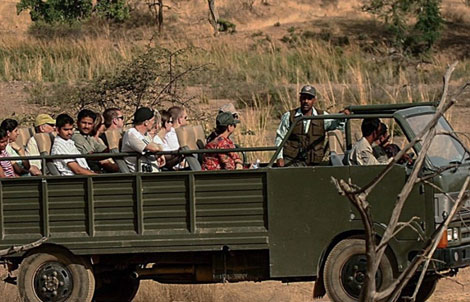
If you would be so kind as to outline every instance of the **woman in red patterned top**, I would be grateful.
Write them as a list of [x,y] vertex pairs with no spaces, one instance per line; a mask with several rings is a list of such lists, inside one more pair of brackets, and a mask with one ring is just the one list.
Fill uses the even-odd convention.
[[[231,113],[227,112],[222,112],[217,115],[216,122],[216,127],[215,131],[218,136],[207,144],[206,143],[205,149],[232,149],[236,147],[229,137],[235,130],[236,126],[240,121],[235,119]],[[224,169],[229,170],[242,169],[243,167],[242,161],[237,153],[232,152],[228,153],[210,153],[204,154],[202,166],[202,170],[219,170]]]

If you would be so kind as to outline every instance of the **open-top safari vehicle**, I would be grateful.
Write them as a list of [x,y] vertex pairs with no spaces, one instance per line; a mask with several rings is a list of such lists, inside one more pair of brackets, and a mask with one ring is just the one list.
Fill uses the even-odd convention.
[[[156,173],[120,173],[91,176],[63,176],[51,175],[0,180],[0,249],[24,245],[45,237],[46,241],[39,246],[3,257],[11,271],[18,269],[17,275],[6,280],[17,283],[22,300],[30,302],[101,301],[131,301],[138,290],[140,280],[149,279],[165,283],[202,283],[277,280],[288,282],[315,280],[315,293],[320,295],[326,292],[334,302],[356,301],[359,297],[365,268],[363,250],[363,225],[355,209],[332,185],[330,177],[349,179],[358,184],[367,183],[381,171],[382,166],[351,166],[343,159],[353,143],[354,121],[367,117],[379,117],[396,125],[394,133],[409,141],[428,122],[435,111],[433,104],[417,104],[351,106],[351,116],[329,114],[328,118],[347,119],[345,130],[329,133],[330,159],[324,166],[275,168],[275,153],[270,162],[262,164],[259,169],[227,171],[197,171],[197,163],[194,170]],[[420,217],[413,230],[404,229],[390,243],[377,277],[379,287],[384,286],[409,264],[422,247],[425,238],[429,237],[446,216],[452,204],[447,196],[430,185],[420,184],[411,193],[401,217],[404,221],[414,216]],[[470,214],[464,207],[445,233],[448,245],[437,250],[434,257],[440,261],[429,269],[418,296],[418,301],[424,301],[433,291],[441,272],[453,273],[470,264]],[[409,174],[410,166],[397,164],[369,197],[378,229],[383,229],[390,216],[396,198]],[[438,136],[432,146],[422,173],[429,174],[450,163],[462,163],[470,157],[456,138],[449,136]],[[429,180],[449,194],[456,194],[468,172],[468,167],[462,166],[444,171]],[[197,154],[211,152],[188,147],[180,152],[197,160]],[[240,152],[275,151],[273,147],[235,149]],[[441,118],[438,128],[452,130],[446,120]],[[44,166],[54,157],[42,155]],[[117,160],[127,154],[109,153]],[[421,147],[417,143],[413,151],[418,155]]]

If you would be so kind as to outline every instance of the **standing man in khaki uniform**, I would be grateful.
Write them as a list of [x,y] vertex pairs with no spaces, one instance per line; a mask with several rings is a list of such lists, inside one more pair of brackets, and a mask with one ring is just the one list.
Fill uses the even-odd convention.
[[[278,167],[291,166],[311,166],[320,164],[324,156],[325,136],[327,131],[343,127],[343,121],[334,119],[318,119],[316,120],[304,120],[296,125],[278,156],[277,163]],[[296,119],[305,116],[314,116],[328,114],[327,112],[319,109],[314,106],[317,100],[315,88],[310,85],[306,85],[301,89],[299,99],[300,107],[287,112],[282,116],[280,124],[276,133],[276,137],[275,142],[276,146],[280,146],[289,129]],[[342,113],[349,114],[349,112],[346,108]]]

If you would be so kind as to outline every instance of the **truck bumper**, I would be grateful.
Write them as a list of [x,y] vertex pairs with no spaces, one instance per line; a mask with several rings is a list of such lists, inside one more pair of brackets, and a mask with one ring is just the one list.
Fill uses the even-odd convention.
[[470,244],[466,245],[454,247],[451,247],[443,249],[438,249],[434,254],[433,258],[441,261],[436,261],[437,267],[440,270],[470,266]]

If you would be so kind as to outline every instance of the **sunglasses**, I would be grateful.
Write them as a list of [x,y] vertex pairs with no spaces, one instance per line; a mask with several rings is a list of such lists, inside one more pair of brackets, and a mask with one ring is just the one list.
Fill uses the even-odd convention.
[[124,116],[117,116],[119,117],[115,117],[118,119],[124,120]]

